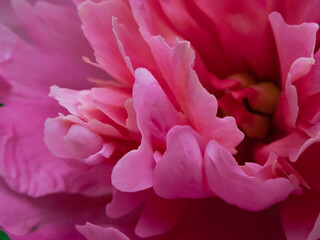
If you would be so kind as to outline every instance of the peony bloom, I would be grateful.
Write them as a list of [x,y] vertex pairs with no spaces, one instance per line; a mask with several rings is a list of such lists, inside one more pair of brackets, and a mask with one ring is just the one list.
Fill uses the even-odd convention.
[[1,3],[0,48],[0,73],[2,112],[0,144],[2,154],[0,158],[2,194],[0,226],[15,239],[198,239],[319,239],[320,186],[319,179],[319,86],[320,39],[317,33],[320,16],[315,9],[320,8],[320,1],[237,1],[150,1],[146,0],[46,1],[9,0]]

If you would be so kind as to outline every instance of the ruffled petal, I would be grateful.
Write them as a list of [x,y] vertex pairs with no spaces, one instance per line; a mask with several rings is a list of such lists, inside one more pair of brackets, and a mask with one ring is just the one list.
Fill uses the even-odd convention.
[[232,205],[235,205],[243,209],[254,211],[259,211],[285,199],[296,188],[291,181],[285,178],[266,179],[266,181],[255,176],[248,176],[239,166],[232,155],[225,149],[213,140],[208,143],[206,150],[204,159],[205,163],[205,168],[209,185],[212,191],[228,203]]
[[189,126],[176,126],[169,131],[167,137],[167,147],[166,151],[157,164],[155,168],[154,177],[154,189],[157,194],[163,197],[168,198],[203,198],[207,196],[212,195],[208,189],[206,183],[206,179],[204,174],[203,159],[203,153],[207,141],[197,133]]

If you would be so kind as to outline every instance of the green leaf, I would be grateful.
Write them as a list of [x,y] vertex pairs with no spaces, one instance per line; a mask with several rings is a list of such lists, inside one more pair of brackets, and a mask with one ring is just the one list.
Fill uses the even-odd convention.
[[10,240],[10,239],[7,234],[0,230],[0,240]]

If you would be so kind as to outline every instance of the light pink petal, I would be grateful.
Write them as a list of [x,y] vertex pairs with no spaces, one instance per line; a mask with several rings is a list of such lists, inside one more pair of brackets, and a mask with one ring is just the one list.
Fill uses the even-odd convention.
[[68,121],[64,121],[62,117],[58,117],[53,119],[51,118],[46,119],[45,123],[44,134],[44,141],[51,153],[57,157],[66,158],[71,158],[73,157],[71,153],[66,149],[64,144],[63,141],[64,136],[67,134],[69,129],[71,125]]
[[167,41],[171,43],[174,42],[177,36],[173,29],[174,27],[169,21],[162,9],[160,4],[156,1],[130,0],[130,3],[133,15],[145,40],[146,40],[152,36],[156,36],[160,35],[166,38],[166,42]]
[[59,104],[65,108],[72,114],[78,116],[80,116],[80,114],[77,108],[79,105],[79,96],[80,92],[75,90],[63,88],[59,88],[59,87],[55,85],[50,87],[50,91],[49,95],[50,97],[54,97],[59,103]]
[[239,166],[232,155],[226,149],[222,147],[216,142],[213,139],[207,146],[204,159],[205,159],[205,168],[209,185],[212,191],[228,203],[232,205],[235,205],[243,209],[254,211],[262,210],[272,205],[285,199],[297,186],[294,186],[287,178],[279,178],[262,180],[254,176],[247,175]]
[[100,110],[107,116],[118,124],[122,126],[125,126],[126,119],[128,118],[127,112],[125,108],[125,103],[131,96],[126,92],[120,89],[112,88],[93,88],[91,91],[91,97],[96,108]]
[[161,88],[150,72],[146,69],[138,68],[135,73],[135,77],[136,79],[133,90],[133,98],[134,108],[136,112],[138,125],[142,135],[142,142],[138,150],[134,150],[125,155],[115,166],[112,176],[112,182],[115,187],[121,191],[130,191],[128,192],[143,190],[152,186],[152,180],[153,170],[155,163],[153,156],[154,149],[162,149],[165,147],[165,143],[167,132],[174,126],[183,123],[183,119],[174,108]]
[[205,148],[207,141],[196,132],[190,126],[176,126],[169,131],[167,137],[167,146],[166,151],[157,164],[155,168],[154,177],[154,190],[159,195],[166,198],[203,198],[211,194],[207,186],[207,185],[204,173],[203,160],[203,156],[202,154]]
[[101,149],[104,142],[104,141],[101,136],[100,136],[84,127],[75,124],[71,126],[67,134],[64,136],[63,141],[65,147],[72,155],[75,159],[82,160],[97,152]]
[[153,183],[152,181],[155,162],[153,158],[153,153],[152,146],[143,139],[141,144],[137,150],[133,150],[128,153],[118,161],[113,170],[111,178],[112,180],[112,185],[119,190],[125,192],[134,192],[144,190],[152,187]]
[[237,127],[233,118],[229,117],[221,119],[216,117],[218,105],[215,96],[208,93],[206,89],[201,84],[197,75],[193,69],[195,55],[189,43],[184,41],[176,41],[173,47],[168,46],[162,38],[158,37],[153,37],[148,41],[161,71],[173,93],[175,94],[177,101],[184,112],[190,119],[191,122],[199,133],[209,139],[216,139],[219,143],[227,148],[231,151],[235,152],[234,148],[242,141],[244,135]]
[[135,27],[135,23],[130,12],[128,5],[122,0],[113,0],[109,1],[104,1],[99,3],[95,3],[91,1],[84,2],[78,6],[79,14],[83,24],[83,29],[86,36],[95,51],[95,56],[98,63],[113,77],[123,83],[132,85],[133,77],[127,67],[123,58],[118,49],[117,41],[112,31],[113,28],[112,23],[112,16],[116,16],[120,22],[125,23],[128,28]]
[[316,33],[319,27],[316,23],[304,23],[300,25],[287,25],[284,21],[279,13],[273,12],[269,17],[274,34],[278,51],[279,58],[281,69],[282,87],[284,90],[280,98],[275,118],[280,126],[284,124],[285,127],[294,127],[298,113],[297,98],[297,92],[295,88],[292,84],[298,79],[307,74],[310,70],[313,63],[314,65],[313,53],[315,46]]
[[115,189],[114,188],[112,200],[107,206],[107,207],[106,211],[108,216],[112,218],[117,218],[121,217],[137,208],[140,205],[146,200],[148,195],[148,191],[142,191],[130,193],[122,192]]
[[87,222],[85,225],[81,226],[76,226],[77,230],[85,236],[87,240],[129,240],[129,238],[118,230],[112,227],[110,227],[104,228]]
[[175,225],[179,218],[185,206],[185,200],[170,200],[162,198],[153,193],[145,206],[136,226],[135,231],[138,236],[145,238],[164,233],[170,229]]
[[315,143],[319,142],[320,138],[319,136],[311,137],[300,131],[295,131],[284,137],[271,143],[271,144],[264,146],[261,150],[267,154],[267,155],[271,152],[275,153],[279,156],[287,158],[292,162],[296,162],[299,158],[302,153],[311,146]]
[[282,223],[286,236],[288,240],[302,240],[306,239],[310,240],[314,240],[318,239],[319,235],[317,235],[318,229],[318,221],[320,209],[319,201],[320,197],[318,192],[305,190],[302,195],[298,196],[292,196],[286,201],[281,204],[281,219]]
[[158,83],[157,81],[149,71],[142,68],[138,68],[135,73],[135,83],[133,89],[133,95],[134,109],[136,110],[138,126],[142,134],[148,141],[152,142],[153,146],[158,146],[165,142],[167,132],[174,126],[183,123],[182,116],[178,113],[170,102]]
[[[118,21],[117,16],[115,16],[112,20],[113,27],[113,31],[117,40],[119,49],[127,65],[128,69],[134,74],[134,72],[137,68],[142,67],[148,68],[153,73],[157,72],[157,66],[154,60],[150,50],[147,44],[142,37],[136,24],[129,24],[124,22]],[[141,51],[142,48],[145,51]]]

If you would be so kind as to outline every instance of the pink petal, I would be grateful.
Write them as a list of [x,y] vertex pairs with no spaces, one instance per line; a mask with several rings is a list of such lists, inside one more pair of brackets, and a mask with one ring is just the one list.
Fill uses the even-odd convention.
[[138,149],[139,150],[133,150],[128,153],[118,161],[113,170],[111,177],[112,181],[112,185],[119,190],[125,192],[134,192],[144,190],[150,188],[153,184],[152,180],[153,176],[153,171],[155,164],[153,157],[153,153],[152,148],[144,139],[142,142]]
[[97,152],[101,149],[104,142],[104,141],[101,136],[100,136],[84,127],[77,125],[72,125],[69,130],[67,134],[64,136],[63,140],[65,148],[70,152],[75,159],[82,160]]
[[149,199],[140,217],[136,226],[135,231],[137,235],[144,238],[149,237],[156,235],[162,234],[170,229],[175,225],[179,218],[185,205],[185,200],[170,200],[161,198],[154,194],[152,194],[151,199]]
[[320,208],[319,201],[320,197],[318,192],[305,190],[301,196],[292,196],[286,201],[281,204],[281,219],[282,223],[286,236],[288,240],[302,240],[306,239],[311,240],[315,240],[319,238],[318,231],[318,223]]
[[82,224],[86,221],[94,221],[99,223],[107,220],[106,219],[103,209],[109,197],[93,198],[82,197],[78,195],[73,195],[59,194],[38,198],[32,198],[13,192],[0,180],[1,187],[0,188],[1,195],[0,202],[0,210],[1,214],[0,221],[0,225],[6,229],[9,233],[9,236],[13,235],[12,239],[23,240],[39,239],[50,240],[54,240],[59,239],[63,240],[72,239],[82,239],[80,234],[75,230],[74,225],[77,224]]
[[[153,37],[148,41],[161,71],[173,93],[174,93],[181,108],[188,117],[199,133],[209,139],[216,139],[222,145],[234,152],[235,152],[234,148],[242,141],[244,135],[237,127],[233,118],[229,117],[221,119],[216,116],[218,105],[215,96],[208,93],[206,89],[201,84],[197,75],[193,69],[195,55],[189,43],[184,41],[176,41],[173,47],[168,46],[162,38],[158,37]],[[229,138],[225,136],[231,136]]]
[[205,168],[209,185],[212,191],[228,203],[232,205],[235,205],[243,209],[254,211],[262,210],[272,205],[285,199],[295,188],[289,179],[284,178],[279,178],[262,180],[254,176],[249,176],[244,172],[241,169],[231,154],[226,149],[222,147],[216,142],[213,139],[207,146],[204,159],[205,163]]
[[93,104],[107,116],[118,124],[122,126],[125,126],[126,119],[128,118],[127,112],[124,106],[126,101],[131,97],[128,93],[120,89],[112,88],[93,88],[91,91],[91,96],[93,100]]
[[203,158],[202,154],[206,144],[206,140],[197,133],[189,126],[176,126],[169,131],[167,137],[167,146],[166,151],[157,164],[155,168],[154,179],[154,190],[159,195],[166,198],[203,198],[211,194],[207,188],[203,165]]
[[130,10],[126,3],[124,1],[112,0],[110,1],[105,1],[98,3],[96,3],[89,1],[84,2],[78,6],[79,14],[83,24],[83,29],[86,36],[95,51],[95,57],[99,64],[113,77],[123,83],[131,85],[133,78],[124,61],[118,49],[117,42],[112,30],[113,29],[112,22],[112,16],[115,16],[129,28],[136,25],[131,15]]
[[178,113],[170,102],[158,83],[151,73],[147,70],[142,68],[138,68],[135,73],[135,82],[133,90],[133,98],[134,106],[137,116],[137,120],[139,128],[143,136],[147,139],[152,142],[154,146],[165,142],[167,132],[174,126],[183,123],[182,116]]
[[145,69],[140,68],[135,71],[135,77],[136,79],[133,90],[133,96],[134,108],[136,112],[138,125],[142,135],[142,142],[138,150],[134,150],[125,155],[122,159],[119,160],[114,169],[112,176],[112,184],[121,191],[130,192],[144,190],[152,186],[152,181],[153,171],[155,164],[153,157],[154,149],[164,149],[167,132],[174,126],[183,122],[182,118],[174,108],[157,82],[149,71]]
[[[311,66],[314,62],[313,53],[315,46],[316,32],[319,28],[317,24],[313,23],[304,23],[300,25],[295,25],[291,26],[286,24],[279,13],[273,12],[269,17],[274,34],[277,46],[281,69],[282,79],[282,87],[284,90],[280,98],[275,118],[278,124],[291,128],[295,126],[295,122],[298,114],[297,97],[297,93],[295,88],[292,84],[298,79],[307,74],[310,70]],[[303,47],[301,47],[301,43],[303,43]]]
[[87,240],[105,240],[109,239],[116,240],[129,240],[129,238],[118,230],[114,228],[110,227],[104,228],[87,222],[84,226],[76,226],[77,230],[85,236]]
[[[274,60],[277,54],[275,45],[273,41],[273,36],[268,21],[267,17],[274,3],[263,1],[252,1],[240,0],[236,2],[229,0],[222,1],[216,0],[194,0],[189,11],[200,24],[201,28],[206,30],[211,36],[212,42],[209,46],[210,50],[206,51],[212,53],[210,57],[220,59],[227,65],[222,68],[215,68],[210,66],[211,71],[222,79],[229,75],[236,72],[254,72],[254,75],[261,79],[273,79],[278,77],[278,71],[277,61]],[[208,45],[201,46],[204,50],[208,48]],[[219,49],[220,51],[213,51],[210,49]],[[209,60],[207,64],[209,65],[212,60]],[[201,39],[197,41],[201,42]]]
[[118,218],[123,216],[127,214],[135,209],[145,201],[148,195],[148,191],[143,191],[135,192],[131,193],[121,192],[115,189],[114,188],[112,200],[107,206],[107,215],[112,218]]

